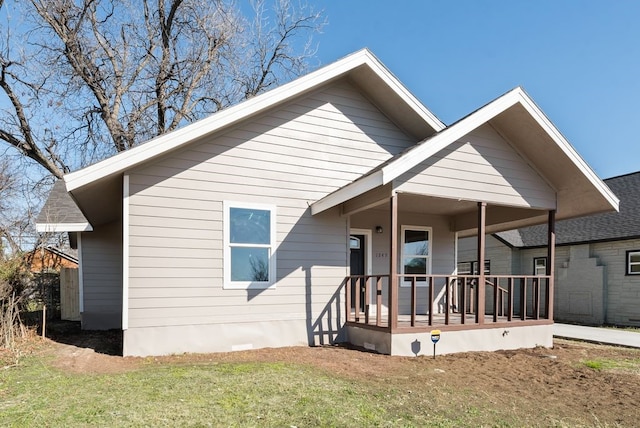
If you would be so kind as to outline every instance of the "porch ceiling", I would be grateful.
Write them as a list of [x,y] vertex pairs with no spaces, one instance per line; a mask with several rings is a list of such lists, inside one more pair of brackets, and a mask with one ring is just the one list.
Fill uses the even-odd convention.
[[404,193],[398,193],[399,206],[400,210],[420,213],[440,215],[448,215],[453,216],[477,211],[477,202],[471,201],[450,199]]
[[[449,199],[416,194],[398,193],[398,210],[402,212],[446,216],[450,218],[450,226],[451,230],[459,233],[460,237],[477,235],[478,225],[478,201]],[[547,222],[548,211],[496,205],[488,205],[486,211],[486,233],[492,233]],[[384,199],[373,205],[348,213],[353,214],[364,209],[373,209],[388,212],[388,200]]]

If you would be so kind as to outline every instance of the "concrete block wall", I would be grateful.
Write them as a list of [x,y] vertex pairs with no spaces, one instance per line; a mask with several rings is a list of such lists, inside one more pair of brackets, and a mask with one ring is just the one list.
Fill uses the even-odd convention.
[[[640,249],[640,239],[630,240],[556,247],[554,315],[555,321],[597,325],[602,324],[611,324],[627,326],[640,326],[640,276],[626,276],[626,251]],[[534,257],[546,257],[546,248],[518,250],[520,262],[527,272],[531,271]],[[502,257],[501,253],[488,252],[488,258]]]
[[566,247],[561,247],[563,255],[557,256],[554,308],[554,320],[573,322],[584,324],[598,325],[606,322],[605,315],[606,287],[605,267],[597,257],[591,257],[589,244]]
[[[640,250],[640,239],[617,241],[556,247],[554,315],[556,321],[572,322],[591,325],[610,324],[629,326],[640,326],[640,276],[626,276],[626,252],[630,250]],[[500,241],[491,236],[486,237],[486,259],[491,260],[491,274],[533,274],[533,258],[547,256],[547,248],[523,249],[511,249]],[[476,260],[476,237],[460,239],[458,245],[458,261]]]
[[640,239],[617,241],[591,244],[591,254],[597,257],[606,268],[607,291],[606,296],[606,323],[619,325],[640,326],[640,275],[634,276],[626,275],[626,252],[630,250],[640,250]]

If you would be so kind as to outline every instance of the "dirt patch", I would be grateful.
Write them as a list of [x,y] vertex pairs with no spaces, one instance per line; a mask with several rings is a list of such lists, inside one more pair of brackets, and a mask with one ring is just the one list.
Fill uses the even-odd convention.
[[[55,367],[77,373],[119,373],[152,365],[260,362],[281,362],[303,364],[358,382],[377,382],[398,392],[440,411],[459,411],[466,406],[492,406],[497,408],[530,413],[534,425],[573,425],[578,424],[634,426],[640,419],[640,408],[635,397],[640,397],[640,350],[561,340],[556,340],[554,349],[539,348],[527,350],[467,353],[429,358],[391,357],[338,346],[311,348],[305,347],[266,349],[229,353],[176,355],[163,357],[135,358],[124,358],[97,352],[89,345],[100,338],[94,334],[82,346],[50,342],[49,346],[55,357]],[[632,364],[603,369],[589,368],[584,362],[597,360],[631,362]]]
[[138,368],[140,360],[132,358],[125,358],[118,356],[110,355],[98,352],[91,348],[57,343],[50,344],[54,350],[55,358],[53,365],[58,368],[73,373],[100,374],[121,373]]

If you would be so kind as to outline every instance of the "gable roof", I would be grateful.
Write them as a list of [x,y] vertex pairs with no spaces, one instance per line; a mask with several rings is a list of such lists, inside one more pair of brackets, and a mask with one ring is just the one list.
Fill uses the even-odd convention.
[[286,84],[216,113],[206,118],[167,134],[155,138],[146,143],[85,168],[63,176],[69,192],[103,179],[122,173],[155,157],[179,148],[199,138],[213,133],[270,109],[291,99],[309,92],[338,79],[347,78],[367,94],[370,100],[402,128],[411,133],[419,140],[444,128],[444,124],[407,90],[393,74],[367,49],[363,49],[344,58]]
[[[620,199],[620,207],[618,212],[601,213],[583,217],[559,221],[556,225],[556,245],[563,245],[640,238],[640,172],[636,172],[603,180]],[[512,247],[526,248],[547,246],[547,230],[546,225],[539,225],[498,233],[495,236]]]
[[70,196],[67,191],[63,180],[57,180],[54,184],[43,207],[38,215],[36,222],[36,228],[37,232],[43,233],[91,231],[92,227]]
[[44,271],[57,271],[61,268],[78,268],[79,261],[76,254],[71,254],[55,247],[49,246],[43,246],[26,253],[23,255],[23,259],[26,263],[30,272],[37,273]]
[[566,218],[618,209],[618,200],[525,92],[522,88],[517,87],[465,117],[452,125],[399,154],[353,182],[317,201],[311,205],[312,214],[317,214],[371,190],[389,183],[411,169],[485,123],[490,123],[549,183],[556,191],[558,195],[557,218]]
[[50,246],[45,246],[45,250],[55,255],[74,263],[77,264],[79,263],[78,255],[77,254],[77,250],[70,249],[65,251],[56,247]]

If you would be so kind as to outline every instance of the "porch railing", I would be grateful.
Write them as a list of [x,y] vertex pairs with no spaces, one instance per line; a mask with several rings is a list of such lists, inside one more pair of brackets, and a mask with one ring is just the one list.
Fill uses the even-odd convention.
[[[347,321],[374,327],[387,328],[391,326],[390,314],[396,318],[398,328],[411,327],[456,326],[467,326],[496,323],[549,320],[552,290],[551,276],[513,275],[486,275],[484,283],[484,293],[480,293],[480,275],[397,275],[398,293],[397,302],[389,302],[390,275],[385,275],[354,275],[345,278],[346,306]],[[484,295],[483,304],[479,305],[478,296]],[[398,310],[389,310],[391,304]]]

